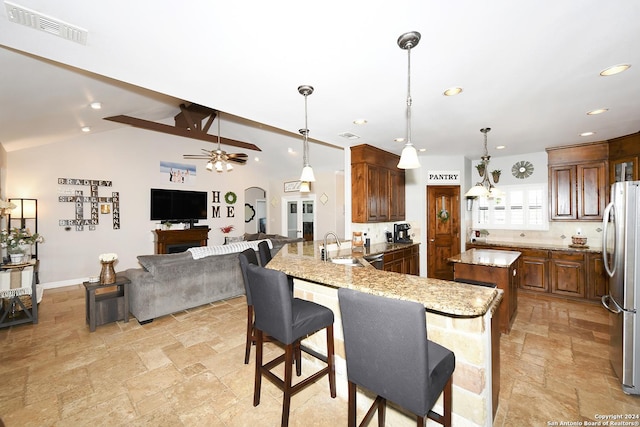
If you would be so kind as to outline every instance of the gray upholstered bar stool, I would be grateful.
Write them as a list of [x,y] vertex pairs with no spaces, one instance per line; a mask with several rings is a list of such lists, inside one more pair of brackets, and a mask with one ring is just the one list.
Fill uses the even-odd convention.
[[[292,297],[286,274],[254,265],[246,265],[247,275],[255,312],[256,348],[256,361],[253,406],[260,404],[261,381],[263,375],[284,392],[281,426],[288,426],[291,397],[323,376],[328,374],[331,398],[336,397],[334,358],[334,342],[333,331],[334,313],[328,308],[312,302]],[[292,386],[292,365],[295,353],[299,354],[300,349],[326,362],[326,367]],[[326,357],[300,346],[300,340],[322,329],[326,329],[327,349]],[[267,363],[263,364],[263,344],[265,334],[283,344],[286,350],[283,354]],[[270,371],[284,361],[284,380]],[[296,367],[299,375],[301,364],[297,363]]]
[[[343,327],[348,381],[348,426],[356,427],[356,390],[358,386],[375,393],[377,397],[365,416],[361,425],[366,425],[372,418],[377,408],[379,425],[384,427],[386,402],[388,400],[418,416],[417,426],[425,426],[425,416],[445,426],[451,426],[451,402],[452,374],[455,368],[455,356],[453,352],[427,339],[425,307],[419,303],[388,298],[340,288],[338,294]],[[431,411],[442,391],[444,402],[443,415]]]
[[258,265],[258,259],[255,250],[249,248],[239,254],[239,260],[241,269],[243,276],[246,295],[247,307],[247,327],[244,364],[248,364],[250,355],[250,350],[252,345],[255,344],[254,319],[254,312],[252,300],[246,270],[246,266],[250,264]]
[[264,267],[272,258],[271,252],[268,243],[265,241],[261,241],[258,245],[258,249],[260,260],[260,265]]

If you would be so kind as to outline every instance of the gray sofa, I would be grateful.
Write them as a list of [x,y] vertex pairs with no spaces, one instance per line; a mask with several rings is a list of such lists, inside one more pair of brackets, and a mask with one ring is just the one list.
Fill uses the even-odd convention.
[[[243,280],[238,259],[238,252],[208,256],[195,260],[189,251],[180,253],[161,255],[142,255],[137,257],[142,268],[126,269],[125,274],[129,279],[130,312],[141,322],[151,321],[155,318],[209,303],[234,297],[245,293]],[[281,236],[273,236],[271,253],[275,255],[284,244],[299,241],[303,239],[291,239]]]

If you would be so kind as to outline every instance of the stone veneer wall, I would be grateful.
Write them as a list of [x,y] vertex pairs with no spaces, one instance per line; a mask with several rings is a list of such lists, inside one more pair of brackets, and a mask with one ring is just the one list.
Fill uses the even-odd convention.
[[[492,426],[491,343],[491,318],[496,307],[483,316],[474,318],[454,318],[427,312],[427,331],[429,339],[440,344],[453,351],[456,357],[456,366],[453,378],[452,408],[453,408],[452,422],[453,426]],[[311,283],[294,278],[296,297],[312,301],[332,309],[335,316],[334,333],[337,381],[337,393],[347,400],[347,388],[344,340],[336,289]],[[400,426],[415,426],[415,419],[389,407],[387,418],[389,425]],[[304,344],[326,355],[326,334],[322,331],[308,338]],[[358,398],[359,414],[363,415],[375,396],[365,395],[358,390]],[[435,410],[440,413],[442,406],[441,397],[435,405]]]

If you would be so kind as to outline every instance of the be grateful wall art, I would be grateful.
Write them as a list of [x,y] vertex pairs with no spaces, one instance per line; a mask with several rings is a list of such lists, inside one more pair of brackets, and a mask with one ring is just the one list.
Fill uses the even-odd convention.
[[[79,187],[89,187],[89,196],[85,195],[83,189],[65,189],[61,191],[65,194],[58,197],[58,202],[73,204],[75,214],[73,219],[59,219],[59,226],[68,227],[75,226],[76,231],[83,231],[85,226],[89,226],[89,230],[94,230],[99,223],[99,214],[101,210],[106,212],[105,204],[111,204],[112,223],[113,229],[120,229],[120,203],[119,192],[111,192],[111,197],[99,195],[99,188],[102,187],[112,188],[112,181],[104,180],[81,179],[73,178],[58,178],[58,185],[65,185]],[[85,204],[89,204],[89,215],[85,218]],[[102,203],[103,208],[99,207]]]

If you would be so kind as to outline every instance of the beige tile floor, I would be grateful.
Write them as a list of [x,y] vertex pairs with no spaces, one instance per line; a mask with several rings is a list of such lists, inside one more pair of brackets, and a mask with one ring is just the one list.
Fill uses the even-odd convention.
[[[40,307],[40,324],[0,329],[0,418],[7,427],[20,426],[270,426],[280,425],[281,392],[264,380],[261,405],[252,407],[253,364],[243,365],[246,306],[242,297],[163,317],[143,326],[133,319],[128,323],[119,322],[101,326],[92,334],[85,323],[84,291],[80,285],[46,291]],[[495,420],[496,426],[549,426],[555,422],[596,420],[596,414],[640,414],[640,398],[627,396],[622,393],[607,360],[607,316],[600,306],[520,294],[517,318],[510,335],[501,337],[501,400]],[[324,379],[292,398],[291,426],[325,426],[346,425],[347,404],[343,398],[329,398],[328,382]]]

